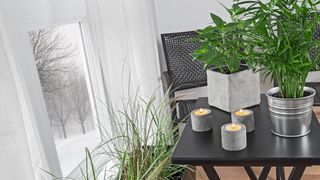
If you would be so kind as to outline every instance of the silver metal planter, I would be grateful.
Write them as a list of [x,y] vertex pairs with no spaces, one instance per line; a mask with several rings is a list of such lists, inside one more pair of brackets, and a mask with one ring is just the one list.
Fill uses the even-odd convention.
[[304,87],[304,91],[309,93],[310,95],[305,97],[299,98],[280,98],[271,96],[279,92],[279,88],[276,87],[269,90],[266,94],[268,98],[269,110],[271,122],[271,129],[273,133],[279,136],[286,137],[300,137],[306,135],[310,132],[310,127],[312,115],[312,109],[314,101],[314,97],[316,92],[313,88],[308,87]]

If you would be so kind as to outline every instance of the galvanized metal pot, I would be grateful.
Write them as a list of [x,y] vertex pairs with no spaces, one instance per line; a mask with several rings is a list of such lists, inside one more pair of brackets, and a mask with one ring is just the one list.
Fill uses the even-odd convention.
[[282,98],[274,97],[273,95],[279,92],[279,88],[276,87],[269,90],[266,94],[268,98],[269,110],[271,122],[271,131],[275,134],[279,136],[286,137],[300,137],[306,135],[310,132],[310,127],[312,115],[312,109],[314,101],[314,97],[316,92],[313,88],[308,87],[304,87],[304,91],[310,94],[308,96],[300,98]]

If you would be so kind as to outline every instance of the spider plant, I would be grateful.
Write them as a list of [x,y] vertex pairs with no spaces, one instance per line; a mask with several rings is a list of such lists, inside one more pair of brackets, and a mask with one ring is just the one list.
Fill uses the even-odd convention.
[[[320,41],[315,39],[313,35],[318,25],[319,19],[319,15],[316,6],[320,4],[320,0],[269,0],[265,3],[258,0],[235,0],[234,6],[239,6],[241,10],[235,14],[245,21],[250,21],[251,25],[247,28],[250,33],[246,33],[246,40],[249,45],[245,49],[247,56],[247,62],[256,68],[264,71],[264,77],[272,75],[273,79],[277,82],[280,90],[279,97],[286,98],[297,98],[305,96],[304,91],[305,82],[308,74],[310,71],[318,69],[319,57],[319,50]],[[310,55],[311,51],[315,56]]]
[[104,136],[104,141],[91,153],[86,148],[86,157],[82,166],[79,166],[80,174],[80,178],[58,178],[51,174],[55,179],[68,180],[107,180],[111,179],[120,180],[176,180],[184,173],[187,167],[180,165],[175,165],[171,163],[171,156],[177,141],[177,133],[179,125],[173,125],[173,121],[171,115],[172,110],[168,109],[170,102],[168,92],[161,100],[154,95],[149,98],[143,98],[139,96],[138,92],[133,95],[129,95],[127,99],[123,98],[121,106],[116,108],[109,104],[106,107],[108,114],[108,120],[111,125],[110,129],[111,133],[105,129],[102,129]]
[[114,165],[108,170],[110,175],[107,179],[130,180],[137,180],[174,179],[185,170],[184,166],[170,164],[172,163],[170,158],[176,143],[176,135],[178,126],[173,126],[173,122],[171,118],[171,111],[168,110],[169,105],[168,98],[168,93],[163,99],[159,99],[154,95],[150,98],[145,99],[136,94],[131,96],[127,100],[123,100],[122,106],[119,108],[115,108],[111,105],[107,106],[109,117],[109,121],[111,122],[112,134],[107,133],[106,138],[107,139],[99,148],[103,149],[102,155],[105,155]]

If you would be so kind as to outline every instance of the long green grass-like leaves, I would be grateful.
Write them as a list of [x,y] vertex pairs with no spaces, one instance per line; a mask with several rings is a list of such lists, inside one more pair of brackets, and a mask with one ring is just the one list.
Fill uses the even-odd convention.
[[[127,99],[123,99],[121,107],[117,109],[109,105],[107,108],[112,126],[112,135],[108,135],[110,140],[100,146],[105,148],[104,154],[110,158],[110,154],[112,154],[112,160],[114,164],[111,168],[116,171],[107,178],[111,179],[128,180],[161,179],[174,179],[177,175],[185,170],[185,167],[171,164],[170,159],[171,155],[176,143],[175,139],[178,126],[173,126],[173,122],[170,108],[168,94],[166,94],[164,98],[160,99],[154,95],[148,98],[143,98],[136,93]],[[109,169],[110,173],[113,170]]]
[[[109,104],[106,107],[108,114],[108,120],[111,125],[111,134],[109,131],[102,129],[104,136],[104,141],[91,153],[86,147],[85,151],[86,157],[84,161],[84,166],[79,167],[81,174],[81,178],[63,178],[53,177],[58,180],[70,179],[75,180],[107,180],[111,179],[120,180],[174,180],[186,170],[186,166],[174,165],[170,163],[170,158],[177,142],[176,135],[179,125],[173,125],[173,121],[171,115],[172,109],[169,109],[169,103],[175,100],[169,99],[169,92],[160,100],[155,94],[148,98],[139,96],[137,93],[122,100],[122,106],[116,108]],[[96,164],[96,159],[104,159],[103,164]]]
[[[272,75],[278,84],[280,91],[279,96],[285,98],[298,98],[304,96],[304,87],[307,76],[310,71],[318,69],[320,49],[320,41],[313,36],[319,24],[320,17],[316,5],[320,3],[319,0],[314,1],[304,0],[269,0],[265,3],[258,0],[234,0],[234,6],[240,6],[242,10],[237,14],[242,20],[250,20],[254,19],[246,32],[246,44],[247,63],[258,68],[263,67],[266,72],[265,75]],[[310,54],[312,52],[317,55],[311,58]]]

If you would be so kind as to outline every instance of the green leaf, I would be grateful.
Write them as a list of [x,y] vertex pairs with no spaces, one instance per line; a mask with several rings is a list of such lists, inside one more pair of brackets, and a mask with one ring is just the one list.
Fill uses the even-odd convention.
[[217,25],[215,26],[222,27],[223,27],[223,26],[225,23],[220,17],[212,13],[210,13],[212,21]]
[[255,1],[242,1],[240,2],[233,4],[239,6],[241,5],[248,4],[256,4],[259,2]]
[[220,2],[218,2],[229,14],[231,17],[233,14],[233,13],[232,9],[228,8],[223,4]]

